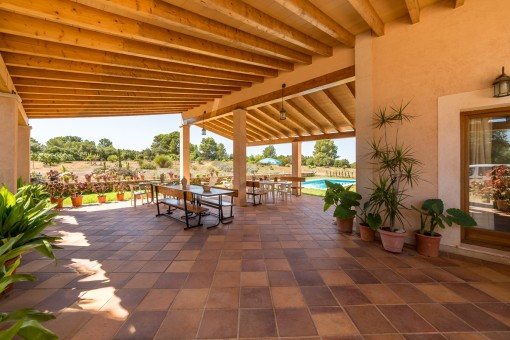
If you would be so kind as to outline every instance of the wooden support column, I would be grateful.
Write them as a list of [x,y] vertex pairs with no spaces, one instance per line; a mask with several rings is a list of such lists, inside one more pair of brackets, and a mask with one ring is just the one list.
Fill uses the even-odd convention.
[[0,96],[0,122],[2,122],[0,137],[0,185],[5,184],[10,191],[15,192],[18,167],[18,124],[17,100],[14,98]]
[[292,177],[301,177],[302,173],[302,144],[301,140],[296,142],[292,142]]
[[30,183],[30,136],[31,126],[20,125],[16,128],[18,128],[18,137],[17,168],[17,178],[21,177],[25,183]]
[[371,187],[371,180],[373,177],[373,168],[367,155],[370,150],[368,143],[372,136],[373,95],[372,84],[372,40],[371,33],[368,31],[356,36],[355,55],[356,99],[355,97],[356,109],[356,124],[355,128],[356,134],[356,191],[363,196],[363,202],[367,200],[371,191],[367,188]]
[[234,158],[233,167],[234,180],[233,182],[234,188],[237,188],[239,197],[236,204],[240,206],[246,205],[246,149],[247,145],[246,138],[246,125],[247,111],[243,109],[235,109],[233,112],[233,128],[234,132],[233,147],[233,154]]
[[189,185],[191,177],[190,168],[190,125],[186,125],[182,124],[180,128],[180,180],[184,177],[188,180]]

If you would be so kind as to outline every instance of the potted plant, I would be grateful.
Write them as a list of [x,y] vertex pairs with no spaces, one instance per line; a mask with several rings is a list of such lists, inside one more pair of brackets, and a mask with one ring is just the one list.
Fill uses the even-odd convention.
[[46,189],[47,191],[50,195],[50,200],[52,204],[56,204],[55,207],[56,209],[60,209],[63,207],[63,203],[65,190],[65,186],[63,183],[55,181],[51,181],[46,184]]
[[93,189],[96,194],[97,192],[98,203],[105,203],[106,201],[106,196],[105,194],[107,190],[107,186],[105,183],[99,182],[95,182],[97,183],[93,183]]
[[428,199],[423,202],[421,209],[419,209],[413,206],[412,208],[420,213],[420,230],[415,232],[416,242],[416,247],[419,254],[432,257],[437,257],[439,254],[439,247],[442,235],[435,232],[436,228],[439,227],[443,229],[447,226],[451,227],[454,224],[459,225],[461,227],[472,227],[477,225],[476,221],[467,213],[457,208],[451,208],[444,210],[444,202],[440,199]]
[[370,201],[366,201],[363,205],[359,210],[359,214],[356,215],[359,222],[358,222],[360,237],[363,241],[371,242],[375,240],[375,233],[381,225],[382,219],[379,213],[373,210]]
[[499,165],[494,168],[491,172],[492,186],[493,198],[496,203],[497,209],[503,211],[510,211],[510,167],[506,165]]
[[350,191],[352,185],[345,187],[340,183],[335,183],[327,180],[325,181],[327,188],[324,198],[324,211],[327,211],[332,205],[336,206],[332,216],[336,217],[338,227],[341,232],[350,233],[352,232],[354,215],[356,215],[356,211],[354,208],[360,205],[361,195],[353,191]]
[[119,201],[123,201],[125,192],[127,190],[127,186],[125,182],[118,182],[114,184],[114,189],[116,192],[117,200]]
[[56,170],[50,170],[47,172],[47,176],[50,181],[57,181],[58,179],[59,172]]
[[86,182],[91,182],[93,175],[94,174],[88,174],[88,173],[84,175]]
[[88,187],[87,183],[83,182],[79,182],[77,183],[68,185],[68,191],[70,194],[72,205],[74,207],[79,207],[82,205],[83,201],[83,193]]
[[410,102],[394,106],[389,109],[381,108],[375,113],[374,128],[379,130],[381,135],[378,139],[373,139],[370,145],[370,156],[378,176],[372,183],[372,193],[369,200],[374,210],[381,214],[383,227],[379,231],[384,249],[391,252],[398,253],[402,251],[405,239],[404,211],[408,209],[405,204],[408,197],[407,191],[418,183],[421,178],[421,162],[414,156],[412,147],[404,145],[399,139],[399,131],[404,122],[409,122],[415,117],[405,111]]

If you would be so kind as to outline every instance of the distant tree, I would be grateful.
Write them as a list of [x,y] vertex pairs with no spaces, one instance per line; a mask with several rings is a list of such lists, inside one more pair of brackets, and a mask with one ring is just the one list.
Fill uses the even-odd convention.
[[281,163],[280,165],[282,166],[286,166],[290,164],[291,164],[292,160],[291,156],[287,155],[288,156],[280,155],[276,157]]
[[155,163],[161,168],[167,168],[171,166],[171,160],[169,156],[159,154],[161,155],[157,155],[154,159],[154,163]]
[[221,161],[228,160],[228,155],[226,151],[225,147],[223,143],[219,143],[217,146],[216,157],[216,159]]
[[204,160],[214,160],[216,159],[217,149],[217,145],[215,141],[212,137],[206,137],[208,138],[203,138],[199,148],[200,152],[200,157]]
[[200,156],[199,150],[198,146],[194,144],[190,144],[190,159],[193,160],[198,160],[198,159]]
[[98,147],[105,148],[109,147],[113,147],[113,143],[109,139],[105,138],[101,138],[98,143]]
[[335,167],[346,168],[350,168],[350,164],[348,160],[346,159],[336,159],[333,166]]
[[276,151],[274,146],[272,145],[270,145],[263,149],[262,154],[263,158],[276,158]]
[[332,140],[320,140],[315,143],[314,150],[314,160],[315,166],[329,166],[333,165],[335,160],[337,156],[337,147]]
[[306,160],[306,165],[310,167],[314,167],[315,165],[315,159],[312,157],[308,157]]
[[492,133],[492,150],[491,152],[492,164],[510,164],[510,143],[508,139],[508,135],[505,131],[501,130],[494,130]]
[[33,154],[37,154],[44,151],[45,146],[42,144],[41,144],[35,139],[31,137],[30,138],[30,152]]
[[168,134],[160,134],[155,136],[151,145],[151,150],[154,155],[165,154],[174,154],[178,155],[180,152],[180,134],[177,130]]

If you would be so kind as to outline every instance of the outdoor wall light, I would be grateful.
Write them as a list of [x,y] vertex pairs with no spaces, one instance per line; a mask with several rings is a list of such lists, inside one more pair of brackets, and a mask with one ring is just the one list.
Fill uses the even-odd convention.
[[285,120],[286,118],[286,112],[284,108],[283,100],[284,96],[284,89],[286,86],[285,82],[284,84],[283,82],[282,87],[281,105],[280,116],[280,120]]
[[504,73],[504,67],[502,67],[502,73],[501,75],[497,77],[493,83],[494,93],[494,97],[500,97],[509,96],[510,94],[510,77]]
[[205,122],[205,115],[206,111],[204,111],[203,114],[203,122],[202,135],[206,135]]

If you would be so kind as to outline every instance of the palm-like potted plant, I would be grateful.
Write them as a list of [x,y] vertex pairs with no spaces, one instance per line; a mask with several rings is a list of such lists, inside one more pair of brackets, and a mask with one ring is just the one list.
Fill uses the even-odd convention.
[[440,199],[428,199],[423,202],[421,209],[419,209],[413,206],[412,208],[420,213],[420,230],[415,232],[416,242],[416,247],[419,254],[427,256],[436,257],[439,255],[439,247],[442,235],[435,232],[437,227],[444,229],[448,226],[450,227],[455,224],[464,227],[472,227],[477,225],[476,221],[467,213],[457,208],[451,208],[444,210],[444,202]]
[[352,185],[344,187],[341,183],[335,183],[327,180],[325,181],[327,188],[324,198],[324,211],[327,211],[330,207],[334,205],[335,209],[332,216],[336,217],[338,227],[341,232],[350,233],[352,232],[353,224],[353,220],[356,214],[355,206],[356,207],[360,205],[361,195],[353,191],[351,191]]
[[378,175],[376,179],[372,181],[372,193],[369,200],[374,210],[381,214],[383,227],[379,230],[384,249],[397,253],[401,253],[405,240],[404,211],[408,209],[404,203],[410,196],[406,193],[421,180],[421,162],[414,156],[412,147],[404,145],[399,139],[399,132],[403,123],[411,121],[415,116],[405,112],[410,102],[396,106],[380,109],[375,113],[374,127],[380,131],[381,135],[378,139],[374,139],[370,144],[371,149],[370,156]]

